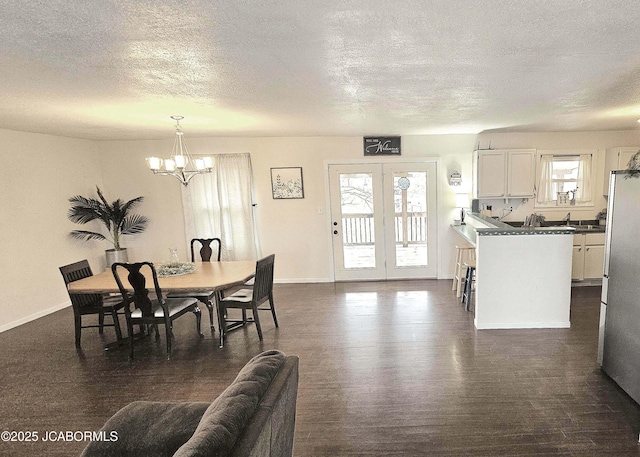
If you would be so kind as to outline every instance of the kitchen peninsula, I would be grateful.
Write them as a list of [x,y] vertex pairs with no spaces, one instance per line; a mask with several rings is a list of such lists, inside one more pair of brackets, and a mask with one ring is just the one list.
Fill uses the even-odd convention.
[[570,227],[512,227],[495,219],[475,213],[467,213],[465,225],[453,226],[459,235],[476,247],[476,266],[475,315],[474,324],[477,329],[551,328],[570,328],[570,312],[572,249],[574,229]]

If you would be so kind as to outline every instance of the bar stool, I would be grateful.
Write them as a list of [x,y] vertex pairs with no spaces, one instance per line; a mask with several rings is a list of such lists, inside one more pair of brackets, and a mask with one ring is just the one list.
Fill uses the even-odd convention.
[[453,282],[452,290],[456,290],[456,297],[460,299],[462,286],[463,278],[462,276],[464,264],[462,263],[466,260],[475,260],[475,247],[469,244],[463,245],[456,245],[456,259]]
[[466,304],[465,309],[469,312],[473,289],[473,282],[475,281],[476,261],[474,260],[468,260],[463,263],[466,268],[466,272],[464,286],[464,290],[462,296],[461,302]]

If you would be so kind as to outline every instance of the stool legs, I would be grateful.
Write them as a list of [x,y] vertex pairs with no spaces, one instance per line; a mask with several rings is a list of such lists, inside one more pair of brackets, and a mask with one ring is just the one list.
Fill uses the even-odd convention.
[[[466,268],[462,265],[459,266],[458,281],[456,293],[456,297],[460,297],[461,295],[462,284],[462,280],[461,280],[463,268]],[[465,278],[466,276],[466,270],[465,272]]]
[[464,264],[466,260],[475,260],[475,248],[470,246],[468,247],[464,247],[456,246],[456,261],[455,265],[453,282],[452,286],[452,290],[456,290],[456,297],[459,298],[461,297],[461,293],[463,289],[464,278],[463,273],[466,268]]
[[462,249],[457,248],[456,251],[456,257],[452,290],[457,290],[456,298],[460,296],[461,269],[463,260],[463,253]]
[[469,282],[470,267],[466,269],[465,277],[462,289],[462,294],[460,299],[461,303],[465,303],[467,295],[467,286]]
[[472,286],[474,278],[475,272],[475,267],[467,267],[466,275],[465,276],[464,289],[461,300],[462,303],[465,304],[465,308],[468,312],[470,309],[470,303],[472,295]]

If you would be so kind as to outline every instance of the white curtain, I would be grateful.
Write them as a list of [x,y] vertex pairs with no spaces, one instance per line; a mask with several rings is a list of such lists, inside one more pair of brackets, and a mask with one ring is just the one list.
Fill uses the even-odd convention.
[[553,201],[553,161],[553,155],[542,155],[540,159],[540,172],[537,193],[537,202],[542,204]]
[[193,238],[206,238],[219,237],[222,241],[222,260],[256,260],[259,254],[253,207],[253,186],[250,154],[215,154],[214,172],[194,177],[187,187],[183,187],[182,195],[187,243]]
[[592,173],[592,158],[591,154],[581,154],[579,157],[579,161],[577,179],[577,191],[575,197],[576,203],[586,203],[591,202],[592,198],[591,173]]

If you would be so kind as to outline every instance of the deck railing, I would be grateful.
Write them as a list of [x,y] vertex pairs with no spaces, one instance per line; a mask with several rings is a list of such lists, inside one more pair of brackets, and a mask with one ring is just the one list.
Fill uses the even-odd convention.
[[[413,244],[426,243],[427,235],[426,212],[408,212],[405,217],[400,213],[396,213],[394,219],[394,223],[396,243],[400,243],[404,245]],[[373,214],[369,213],[362,214],[350,214],[342,217],[343,245],[366,245],[374,243],[375,239]]]

